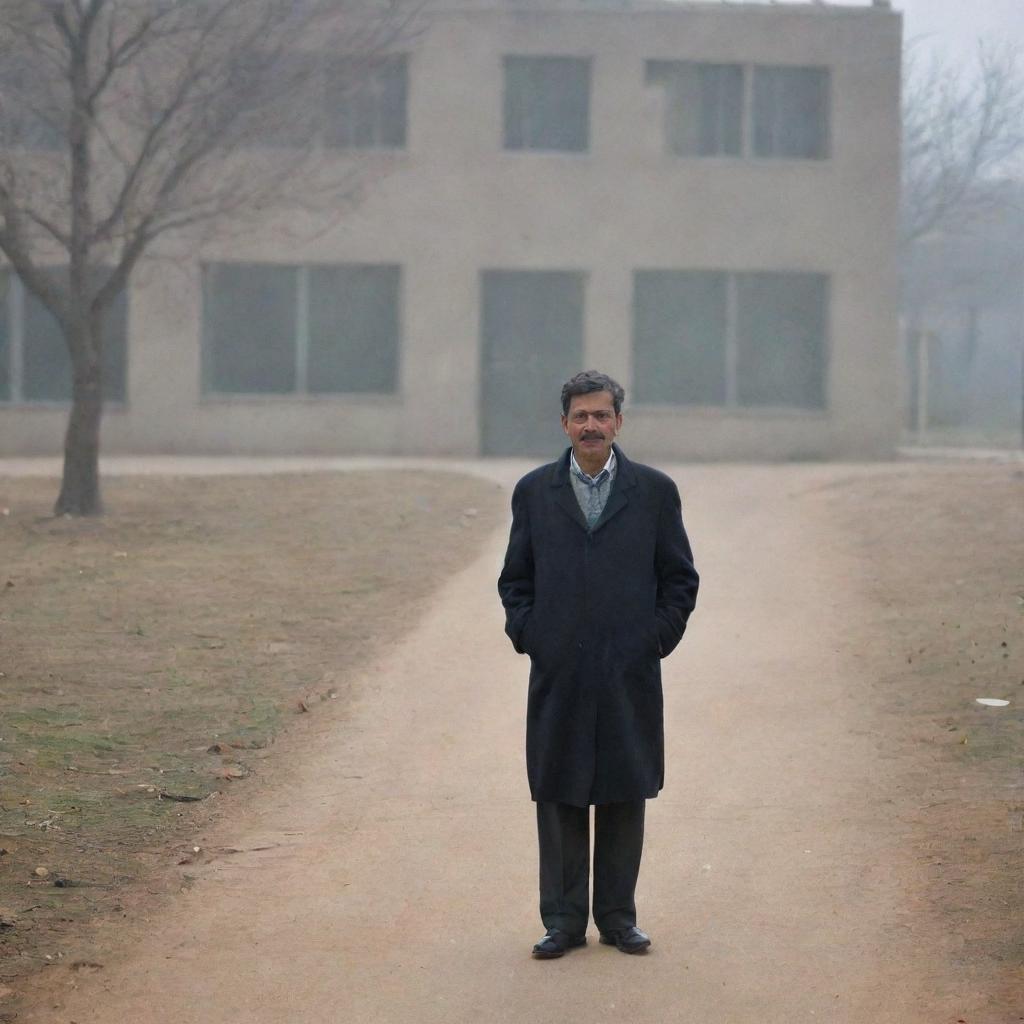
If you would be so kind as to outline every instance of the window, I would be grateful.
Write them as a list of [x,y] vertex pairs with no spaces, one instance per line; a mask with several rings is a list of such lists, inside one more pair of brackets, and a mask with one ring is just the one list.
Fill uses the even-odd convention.
[[390,393],[396,391],[398,371],[400,267],[388,265],[338,265],[306,266],[238,263],[206,265],[203,276],[203,385],[205,393],[230,394]]
[[741,65],[705,64],[686,62],[650,61],[647,65],[647,85],[659,84],[665,89],[665,138],[670,151],[682,156],[740,156],[742,148],[743,106],[743,69]]
[[505,148],[515,150],[586,151],[589,144],[590,59],[559,57],[506,57],[504,62],[505,78],[504,109]]
[[803,159],[826,159],[830,151],[830,71],[826,68],[751,66],[675,61],[648,61],[646,67],[646,84],[663,88],[665,95],[665,144],[673,154],[690,157],[720,156]]
[[252,109],[247,110],[241,122],[243,144],[271,147],[308,148],[315,144],[322,132],[324,111],[319,107],[324,95],[322,58],[314,53],[281,52],[274,55],[271,61],[264,55],[253,50],[239,55],[236,76],[243,94],[250,93],[260,98]]
[[816,409],[824,408],[827,365],[828,308],[828,277],[822,274],[777,272],[731,274],[717,271],[658,271],[637,271],[634,284],[634,387],[638,403],[729,406],[767,406]]
[[769,405],[812,408],[824,408],[824,397],[827,320],[827,278],[822,275],[768,272],[736,275],[736,392],[739,405]]
[[710,271],[645,271],[635,275],[634,319],[634,378],[638,401],[653,403],[717,404],[725,403],[727,274]]
[[56,97],[54,89],[46,81],[46,73],[33,66],[30,54],[15,54],[8,46],[0,73],[0,149],[12,148],[42,150],[58,150],[66,145],[63,128],[68,115],[62,104]]
[[[72,395],[71,364],[63,334],[56,320],[35,296],[30,293],[12,272],[0,269],[0,401],[29,403],[38,402],[69,402]],[[106,400],[123,403],[126,392],[126,297],[123,290],[108,312],[104,324],[103,359],[103,389]],[[55,269],[49,273],[66,276],[66,270]]]
[[255,90],[273,85],[278,94],[246,116],[241,135],[243,145],[306,148],[317,145],[332,148],[405,148],[407,124],[407,56],[395,55],[373,59],[309,53],[285,53],[277,56],[270,76],[256,54],[252,55],[253,67],[242,61],[239,74],[253,74]]
[[406,142],[407,59],[403,54],[386,58],[371,66],[356,58],[336,57],[331,59],[327,69],[328,110],[325,131],[325,144],[332,147],[345,148],[403,148]]
[[828,70],[823,68],[779,67],[758,67],[754,69],[753,94],[753,109],[754,155],[760,157],[822,159],[828,156],[829,140],[828,124],[830,80]]

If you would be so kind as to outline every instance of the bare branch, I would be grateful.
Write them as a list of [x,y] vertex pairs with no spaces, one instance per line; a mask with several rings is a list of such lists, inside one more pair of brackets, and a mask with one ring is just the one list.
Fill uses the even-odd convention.
[[903,115],[903,153],[903,239],[908,244],[934,230],[962,226],[1002,201],[1002,180],[1024,152],[1024,70],[1017,54],[1012,49],[979,44],[976,67],[968,74],[937,58],[926,64],[912,47],[906,58]]

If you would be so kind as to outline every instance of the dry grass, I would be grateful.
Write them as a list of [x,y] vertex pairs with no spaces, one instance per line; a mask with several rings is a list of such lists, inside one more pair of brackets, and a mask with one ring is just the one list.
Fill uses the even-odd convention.
[[126,479],[107,482],[108,516],[88,521],[50,518],[51,481],[0,480],[0,659],[0,979],[11,979],[55,958],[65,939],[98,912],[113,912],[146,882],[150,853],[179,843],[211,813],[211,795],[252,792],[251,774],[274,770],[273,741],[309,694],[326,713],[343,714],[349,676],[386,640],[402,635],[439,582],[470,560],[505,513],[498,486],[451,474],[354,472],[349,474],[199,479]]
[[[1024,988],[1024,791],[1020,755],[1024,739],[1024,469],[1003,465],[923,466],[852,480],[822,494],[823,512],[840,525],[851,559],[869,592],[871,621],[853,632],[881,638],[871,649],[856,652],[876,715],[877,756],[890,762],[897,784],[889,814],[915,828],[906,838],[928,881],[922,897],[948,939],[954,977],[962,993],[981,992],[997,1015],[1018,1004]],[[979,696],[1009,700],[1009,707],[996,708],[977,705]]]

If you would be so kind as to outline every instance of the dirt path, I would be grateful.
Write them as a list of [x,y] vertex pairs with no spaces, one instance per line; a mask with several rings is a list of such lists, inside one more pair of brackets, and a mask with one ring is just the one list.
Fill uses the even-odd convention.
[[[850,633],[864,620],[855,567],[836,553],[834,538],[798,495],[856,471],[848,467],[697,467],[677,473],[704,587],[690,633],[665,666],[668,788],[652,806],[638,900],[641,924],[656,942],[650,956],[632,959],[595,942],[557,962],[533,962],[527,952],[538,935],[534,826],[521,752],[527,664],[504,641],[494,583],[506,537],[497,534],[479,561],[440,590],[431,612],[357,684],[352,718],[309,750],[287,789],[269,793],[247,816],[203,840],[248,851],[189,868],[198,881],[96,973],[62,971],[45,1003],[18,1018],[19,1024],[290,1024],[575,1021],[882,1024],[932,1024],[957,1019],[941,988],[946,951],[910,897],[919,882],[902,840],[906,826],[884,814],[886,777],[875,753]],[[127,945],[113,922],[98,941]],[[519,467],[505,464],[494,472],[512,478]]]

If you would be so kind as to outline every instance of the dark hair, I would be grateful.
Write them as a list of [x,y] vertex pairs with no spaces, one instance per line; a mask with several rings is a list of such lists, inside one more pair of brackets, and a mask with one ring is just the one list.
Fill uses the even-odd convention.
[[605,390],[611,394],[615,413],[619,415],[625,396],[624,390],[617,382],[607,375],[593,370],[579,372],[563,385],[561,393],[561,400],[563,415],[568,415],[572,397]]

